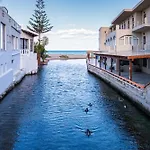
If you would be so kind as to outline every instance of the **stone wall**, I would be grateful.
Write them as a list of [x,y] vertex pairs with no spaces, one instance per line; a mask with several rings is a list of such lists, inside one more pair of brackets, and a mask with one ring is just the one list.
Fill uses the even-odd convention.
[[124,95],[126,96],[134,102],[149,114],[147,115],[150,115],[150,86],[147,87],[143,89],[141,88],[139,88],[131,84],[108,73],[92,65],[88,64],[87,65],[88,71],[96,75],[101,78],[105,81],[111,85],[119,91]]

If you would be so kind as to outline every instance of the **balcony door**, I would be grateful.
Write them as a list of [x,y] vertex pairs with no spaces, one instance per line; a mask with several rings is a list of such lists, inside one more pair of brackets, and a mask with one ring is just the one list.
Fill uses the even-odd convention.
[[147,23],[147,19],[146,14],[147,13],[143,12],[143,24],[146,24]]
[[146,35],[147,34],[143,33],[143,37],[141,38],[143,38],[143,42],[142,46],[143,50],[146,50],[146,42],[147,38],[146,40]]

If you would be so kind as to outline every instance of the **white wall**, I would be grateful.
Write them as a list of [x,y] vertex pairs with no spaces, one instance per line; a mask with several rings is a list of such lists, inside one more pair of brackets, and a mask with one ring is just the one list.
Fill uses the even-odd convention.
[[31,53],[27,55],[21,55],[21,69],[23,69],[24,70],[26,74],[37,73],[38,67],[37,54],[35,53]]
[[[0,7],[0,23],[3,23],[5,26],[5,49],[0,49],[0,95],[4,92],[5,92],[8,87],[13,83],[13,78],[15,73],[20,70],[20,53],[19,48],[20,42],[20,36],[21,28],[16,22],[7,12],[4,8]],[[13,44],[12,37],[15,36],[14,45]],[[0,36],[1,34],[1,29],[0,27]],[[0,39],[0,45],[2,44]],[[16,42],[16,38],[18,41]],[[16,44],[17,43],[18,46],[16,46]]]
[[12,55],[12,66],[11,66],[13,70],[14,74],[16,74],[19,70],[20,72],[20,57],[21,59],[20,55],[20,51],[18,52],[14,52]]

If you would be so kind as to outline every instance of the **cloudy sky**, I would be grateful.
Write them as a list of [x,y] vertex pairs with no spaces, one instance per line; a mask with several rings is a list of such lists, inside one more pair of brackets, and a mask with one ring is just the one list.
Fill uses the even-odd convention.
[[[109,26],[112,20],[125,8],[131,8],[141,0],[123,0],[125,1],[119,0],[45,0],[46,6],[46,11],[51,23],[54,27],[52,31],[46,34],[49,38],[49,44],[47,47],[48,50],[98,50],[98,29],[102,26]],[[9,11],[9,13],[24,29],[28,23],[29,19],[32,15],[35,8],[35,0],[1,0],[0,5],[5,6]]]

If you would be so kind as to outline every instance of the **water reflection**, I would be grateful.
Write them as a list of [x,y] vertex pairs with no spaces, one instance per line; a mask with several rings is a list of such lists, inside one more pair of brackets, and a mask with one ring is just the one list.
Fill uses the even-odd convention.
[[[149,119],[126,99],[122,97],[114,90],[102,81],[86,71],[85,60],[70,60],[68,61],[53,61],[42,69],[37,76],[26,77],[24,81],[18,86],[1,102],[0,107],[0,150],[25,150],[29,149],[34,150],[64,150],[75,150],[79,149],[86,150],[97,150],[101,149],[110,150],[114,149],[117,150],[150,149],[149,145],[150,141],[150,123]],[[87,114],[83,111],[87,108],[89,110]],[[89,135],[89,138],[84,134]],[[85,134],[90,132],[92,134]]]

